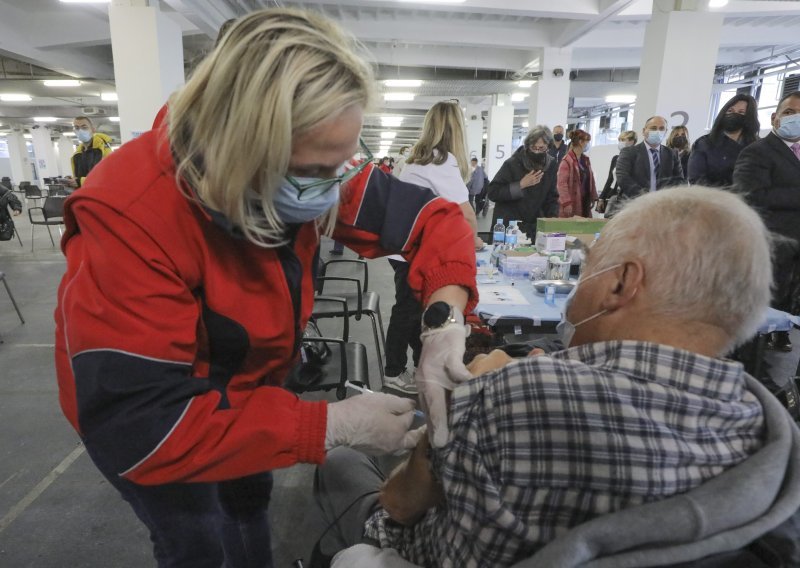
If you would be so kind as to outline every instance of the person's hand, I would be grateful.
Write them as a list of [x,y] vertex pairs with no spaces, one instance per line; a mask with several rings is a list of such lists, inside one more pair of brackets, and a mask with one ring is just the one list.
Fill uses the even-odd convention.
[[499,349],[495,349],[488,354],[478,354],[473,359],[466,367],[473,376],[477,376],[503,367],[514,360],[507,353]]
[[409,431],[414,415],[414,402],[409,399],[381,393],[367,393],[337,402],[328,404],[325,443],[326,451],[338,446],[347,446],[371,455],[389,454],[413,448],[420,436],[418,431]]
[[520,187],[524,189],[528,187],[534,186],[540,183],[543,177],[543,171],[539,170],[535,170],[530,172],[523,177],[520,181]]
[[607,205],[607,200],[601,199],[599,199],[596,203],[595,210],[596,212],[601,213],[605,213],[605,212]]
[[422,408],[426,415],[429,437],[433,446],[438,448],[444,446],[448,439],[447,410],[448,406],[447,393],[460,383],[470,379],[472,375],[463,363],[466,340],[470,327],[459,323],[450,323],[444,327],[422,332],[422,349],[419,362],[415,374],[415,381],[418,388]]
[[480,238],[476,236],[475,238],[474,236],[474,242],[475,250],[478,251],[482,250],[485,245],[485,242]]
[[21,211],[17,210],[13,210],[12,215],[15,216],[19,216],[21,213]]
[[561,212],[562,216],[566,217],[570,217],[573,216],[573,209],[572,205],[561,206]]

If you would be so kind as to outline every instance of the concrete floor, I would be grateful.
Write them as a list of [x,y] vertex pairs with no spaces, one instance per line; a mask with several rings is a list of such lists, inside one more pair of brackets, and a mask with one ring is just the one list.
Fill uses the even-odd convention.
[[[125,503],[95,469],[59,408],[53,358],[53,317],[57,287],[65,265],[59,250],[52,247],[43,227],[36,228],[36,252],[30,252],[30,228],[25,214],[17,220],[26,245],[22,249],[17,241],[0,242],[0,271],[4,271],[27,322],[21,325],[4,290],[0,289],[0,362],[0,417],[4,429],[0,437],[0,566],[17,568],[94,567],[140,568],[154,566],[148,534]],[[296,558],[307,558],[318,535],[310,528],[316,512],[310,495],[313,466],[302,465],[275,473],[276,483],[271,509],[276,567],[288,568]],[[392,271],[385,260],[370,261],[370,287],[381,295],[383,321],[387,325],[393,298]],[[790,354],[770,354],[773,377],[793,375],[800,349]],[[353,338],[371,347],[371,328],[367,318],[352,325]],[[374,350],[368,347],[371,372],[378,373]],[[321,250],[326,257],[330,243],[325,241]],[[488,220],[481,219],[481,230],[488,230]],[[793,332],[793,342],[800,345],[800,334]],[[351,251],[345,251],[346,258],[356,257]]]

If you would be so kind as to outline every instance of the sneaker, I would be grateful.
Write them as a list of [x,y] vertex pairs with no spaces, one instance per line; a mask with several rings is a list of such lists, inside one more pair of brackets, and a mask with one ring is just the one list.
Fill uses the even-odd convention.
[[414,373],[406,368],[400,375],[393,377],[385,376],[384,381],[384,387],[399,391],[406,394],[415,395],[418,393],[414,378]]

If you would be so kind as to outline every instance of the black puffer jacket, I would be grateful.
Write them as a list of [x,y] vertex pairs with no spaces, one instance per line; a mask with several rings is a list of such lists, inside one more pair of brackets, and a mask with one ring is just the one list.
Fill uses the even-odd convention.
[[557,184],[557,161],[545,152],[544,175],[540,184],[522,189],[519,182],[528,173],[538,168],[534,164],[532,154],[526,151],[525,146],[520,146],[509,159],[505,161],[490,183],[488,189],[488,196],[495,204],[492,220],[492,227],[496,224],[497,218],[502,218],[507,226],[509,220],[521,220],[520,227],[531,239],[535,238],[536,222],[539,217],[557,217],[559,212]]
[[7,220],[10,216],[9,208],[20,213],[22,210],[22,205],[19,199],[11,191],[0,185],[0,222]]

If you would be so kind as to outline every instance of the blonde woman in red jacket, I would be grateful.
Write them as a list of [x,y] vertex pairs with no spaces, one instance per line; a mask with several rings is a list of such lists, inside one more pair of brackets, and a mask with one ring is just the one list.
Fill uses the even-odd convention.
[[559,166],[557,181],[557,187],[559,195],[560,217],[571,217],[576,216],[592,218],[591,210],[598,198],[594,177],[590,161],[586,153],[592,137],[585,131],[579,129],[571,132],[569,150]]

